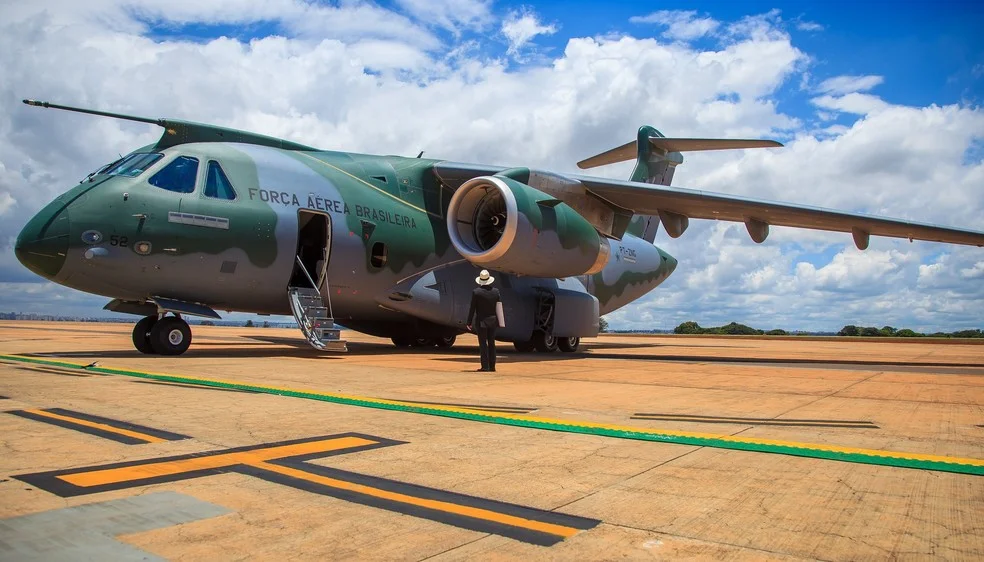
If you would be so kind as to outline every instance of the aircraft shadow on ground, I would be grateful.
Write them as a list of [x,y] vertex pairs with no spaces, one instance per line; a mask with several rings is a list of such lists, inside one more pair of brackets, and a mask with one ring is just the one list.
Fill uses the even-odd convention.
[[583,348],[592,350],[601,349],[627,349],[650,348],[671,348],[678,347],[691,349],[695,347],[704,348],[722,348],[739,349],[750,348],[753,346],[741,345],[708,345],[702,344],[698,346],[687,344],[672,344],[660,343],[656,344],[648,343],[601,342],[582,343]]
[[[588,350],[571,353],[557,352],[553,353],[521,352],[497,350],[497,358],[507,358],[503,363],[558,361],[567,361],[577,359],[615,359],[648,362],[700,363],[737,364],[753,366],[782,366],[792,368],[799,366],[816,368],[826,366],[832,368],[846,368],[855,367],[859,370],[889,369],[901,367],[918,372],[937,372],[932,369],[962,370],[959,374],[977,374],[984,375],[984,367],[978,364],[964,363],[927,363],[844,360],[820,358],[816,359],[765,357],[730,357],[699,355],[660,355],[625,353],[608,353],[595,351],[588,347]],[[439,358],[437,360],[455,362],[459,359],[447,358]],[[477,349],[469,353],[478,360]]]
[[[251,347],[245,345],[236,347],[211,348],[207,347],[193,347],[179,357],[184,358],[272,358],[276,357],[332,360],[343,359],[340,355],[325,353],[305,346],[296,348]],[[133,349],[121,350],[89,351],[65,351],[45,353],[29,353],[24,355],[35,357],[58,359],[63,358],[103,359],[122,358],[156,357],[145,355]]]
[[[822,366],[845,368],[856,366],[861,370],[876,368],[906,367],[910,369],[929,369],[938,368],[967,370],[966,374],[984,374],[984,366],[972,363],[933,363],[894,361],[869,361],[823,358],[800,358],[725,356],[716,356],[697,354],[667,354],[619,353],[600,351],[623,349],[662,349],[686,346],[621,343],[589,343],[582,346],[580,351],[571,353],[559,352],[547,353],[515,351],[511,344],[497,344],[497,355],[505,363],[530,363],[564,361],[587,359],[610,359],[657,362],[705,363],[817,367]],[[434,358],[439,361],[470,364],[479,360],[477,345],[457,346],[447,350],[434,347],[398,348],[388,343],[349,342],[349,353],[339,354],[321,352],[310,347],[303,339],[272,336],[249,336],[240,343],[210,342],[189,349],[183,356],[191,358],[269,358],[273,357],[336,360],[349,356],[373,356],[437,354],[455,356]],[[39,357],[66,358],[130,358],[146,356],[132,349],[98,351],[66,351],[32,354]],[[250,345],[250,340],[276,346],[263,345],[259,346]]]

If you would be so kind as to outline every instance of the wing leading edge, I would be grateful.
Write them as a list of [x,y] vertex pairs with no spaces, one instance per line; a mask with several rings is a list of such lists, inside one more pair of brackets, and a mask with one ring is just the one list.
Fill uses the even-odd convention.
[[765,241],[770,225],[852,233],[858,249],[866,249],[870,235],[978,246],[984,246],[984,232],[928,224],[814,207],[767,201],[683,188],[581,176],[574,176],[591,192],[609,202],[642,215],[659,215],[668,233],[673,237],[681,235],[687,226],[689,218],[720,220],[745,223],[751,237],[757,242]]

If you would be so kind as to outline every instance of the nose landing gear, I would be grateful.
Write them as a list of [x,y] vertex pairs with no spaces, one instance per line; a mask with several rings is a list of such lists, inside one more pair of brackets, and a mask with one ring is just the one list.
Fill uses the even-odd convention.
[[179,355],[185,352],[191,344],[192,334],[189,325],[179,316],[148,316],[138,321],[135,326],[132,335],[134,347],[142,353],[170,356]]

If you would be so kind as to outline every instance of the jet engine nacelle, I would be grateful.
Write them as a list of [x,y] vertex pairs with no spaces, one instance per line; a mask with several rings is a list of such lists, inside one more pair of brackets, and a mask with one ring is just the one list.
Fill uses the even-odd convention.
[[483,176],[474,178],[461,185],[451,198],[447,218],[450,238],[456,250],[471,263],[492,270],[535,277],[558,278],[597,273],[602,270],[608,259],[610,248],[607,239],[599,235],[595,228],[577,212],[562,202],[521,182],[503,176]]

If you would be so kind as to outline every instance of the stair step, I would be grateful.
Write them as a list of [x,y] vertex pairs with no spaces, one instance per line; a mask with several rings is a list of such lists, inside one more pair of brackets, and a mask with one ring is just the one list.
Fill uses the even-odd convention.
[[330,328],[328,329],[315,329],[318,335],[320,340],[324,343],[331,341],[341,341],[341,330],[336,328]]
[[318,290],[310,288],[290,287],[288,291],[288,295],[293,315],[309,344],[319,350],[334,352],[347,352],[347,343],[341,339],[341,330],[335,324],[333,318],[329,317],[329,310],[324,305],[321,294]]
[[347,352],[347,346],[345,341],[337,340],[339,341],[331,341],[325,342],[324,350],[334,352]]

